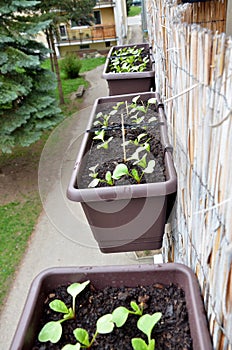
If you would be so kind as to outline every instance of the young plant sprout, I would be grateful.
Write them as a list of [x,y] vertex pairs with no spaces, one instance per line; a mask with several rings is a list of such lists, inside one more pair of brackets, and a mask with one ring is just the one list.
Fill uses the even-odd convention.
[[97,120],[93,123],[95,127],[96,126],[99,125],[103,127],[107,128],[107,127],[109,123],[110,115],[103,115],[102,111],[101,113],[100,111],[96,116]]
[[160,312],[157,312],[152,315],[146,314],[140,317],[137,323],[137,325],[138,329],[142,331],[147,337],[147,344],[143,339],[139,338],[133,338],[131,342],[134,350],[154,350],[155,348],[155,339],[151,339],[151,333],[154,327],[160,319],[162,315]]
[[132,310],[127,309],[126,307],[120,306],[115,309],[112,313],[113,318],[113,322],[115,323],[117,327],[122,327],[125,323],[126,322],[129,315],[130,314],[142,316],[143,312],[143,305],[139,305],[134,301],[133,300],[130,304]]
[[[121,179],[124,175],[131,177],[139,184],[145,173],[153,173],[156,161],[152,160],[147,161],[147,153],[143,154],[140,152],[143,151],[150,152],[150,145],[149,143],[150,139],[146,132],[139,134],[135,140],[125,140],[126,133],[125,131],[124,118],[125,114],[121,113],[121,127],[120,124],[122,139],[123,159],[123,163],[118,164],[115,168],[113,172],[109,171],[106,172],[104,178],[99,178],[98,174],[95,170],[95,166],[91,169],[91,173],[88,175],[94,179],[89,183],[88,187],[93,188],[99,185],[99,183],[105,183],[110,186],[114,186],[115,180]],[[117,113],[119,108],[123,104],[125,104],[127,118],[128,116],[137,124],[141,123],[144,119],[145,116],[140,114],[148,112],[149,105],[157,103],[155,98],[150,98],[147,102],[146,107],[141,99],[139,94],[132,99],[132,101],[129,105],[127,101],[123,102],[119,102],[113,106],[113,109],[108,116],[104,116],[101,112],[97,114],[97,120],[94,125],[100,124],[105,126],[108,125],[109,115]],[[101,141],[102,142],[96,145],[97,149],[101,148],[108,149],[109,143],[113,138],[113,135],[106,140],[106,129],[95,130],[95,135],[92,139]],[[128,158],[127,156],[126,147],[129,143],[133,143],[137,148],[135,152]],[[134,160],[133,165],[141,167],[141,171],[134,167],[130,171],[125,163],[129,160]],[[153,116],[149,121],[153,120]],[[103,122],[105,117],[105,123]]]
[[110,139],[105,140],[105,131],[103,128],[102,130],[96,131],[95,132],[95,136],[93,138],[94,140],[98,140],[102,141],[98,146],[97,144],[97,149],[101,148],[108,149],[109,142],[114,138],[112,137],[108,138]]
[[115,106],[111,107],[117,112],[119,107],[124,104],[123,100],[122,102],[118,102]]
[[106,314],[98,319],[96,325],[96,331],[91,340],[88,333],[85,329],[81,328],[76,328],[73,332],[74,335],[76,339],[79,343],[78,343],[74,345],[68,344],[63,347],[62,350],[78,350],[81,348],[90,348],[94,342],[98,334],[107,334],[112,332],[114,328],[115,325],[113,321],[113,317],[112,314]]
[[68,320],[76,318],[75,307],[76,299],[77,295],[81,293],[91,281],[86,281],[82,283],[73,283],[67,288],[67,292],[72,296],[72,307],[68,308],[62,300],[56,299],[49,303],[49,307],[54,311],[64,314],[63,319],[56,321],[51,321],[46,323],[39,333],[38,338],[40,342],[45,342],[49,341],[53,343],[57,343],[60,339],[62,335],[62,328],[61,323]]
[[105,177],[105,179],[102,179],[98,178],[98,172],[97,174],[96,169],[98,165],[98,164],[95,166],[88,169],[92,172],[88,175],[93,178],[93,179],[88,186],[88,187],[92,188],[96,187],[99,183],[100,182],[104,182],[111,186],[114,184],[114,180],[113,179],[110,171],[107,171]]
[[104,148],[104,149],[108,149],[109,145],[109,143],[113,138],[114,137],[110,137],[110,138],[101,143],[102,144],[97,145],[97,149]]
[[143,55],[144,47],[140,48],[139,48],[135,46],[134,47],[130,47],[118,49],[119,50],[114,50],[113,54],[110,58],[110,62],[109,67],[111,72],[115,73],[134,72],[143,72],[147,67],[147,63],[149,62],[149,58],[148,55]]
[[112,178],[115,180],[119,180],[121,177],[126,175],[132,177],[138,184],[140,183],[142,178],[144,175],[144,173],[152,173],[152,170],[153,172],[155,166],[155,162],[154,160],[150,160],[147,165],[146,160],[146,154],[144,158],[144,155],[138,163],[136,162],[133,164],[137,164],[145,168],[140,176],[136,168],[134,168],[129,172],[127,165],[123,163],[118,164],[115,168],[113,173]]
[[101,140],[102,142],[106,141],[104,140],[105,136],[105,132],[103,128],[102,130],[99,130],[95,131],[95,136],[92,138],[95,140]]
[[125,146],[127,146],[129,144],[134,144],[134,145],[142,147],[142,148],[148,152],[150,152],[150,146],[149,142],[151,138],[147,138],[147,139],[143,141],[141,140],[148,136],[146,133],[141,133],[143,134],[139,134],[135,140],[131,140],[125,141]]
[[137,103],[140,97],[140,95],[137,95],[139,96],[135,96],[132,100],[132,103],[130,105],[131,111],[130,113],[138,111],[142,112],[146,114],[150,105],[152,104],[156,104],[157,102],[156,98],[151,98],[147,101],[147,105],[145,106],[143,101],[141,99],[140,101],[141,105],[138,105]]

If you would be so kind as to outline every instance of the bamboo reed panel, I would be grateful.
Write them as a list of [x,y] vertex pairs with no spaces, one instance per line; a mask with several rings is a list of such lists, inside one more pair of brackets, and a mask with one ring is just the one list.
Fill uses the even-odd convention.
[[[171,140],[174,146],[173,154],[178,176],[178,188],[176,205],[172,214],[171,225],[172,240],[169,233],[165,240],[164,257],[165,261],[180,261],[191,267],[198,277],[202,292],[214,346],[216,350],[232,350],[232,188],[232,169],[231,165],[232,151],[232,40],[223,34],[218,34],[223,31],[222,24],[225,18],[226,1],[222,2],[210,1],[203,3],[178,5],[172,1],[148,0],[153,9],[149,23],[155,27],[149,29],[149,38],[154,44],[153,49],[160,61],[156,63],[157,91],[161,88],[161,96],[168,101],[165,105]],[[210,25],[217,32],[213,33],[200,26],[183,23],[184,18],[189,24],[194,21],[205,22],[213,19],[223,20],[214,22]]]
[[220,33],[225,32],[226,26],[226,18],[227,0],[223,1],[213,0],[215,1],[210,1],[194,3],[185,5],[185,9],[183,12],[183,21],[189,24],[200,24],[201,26],[213,31]]

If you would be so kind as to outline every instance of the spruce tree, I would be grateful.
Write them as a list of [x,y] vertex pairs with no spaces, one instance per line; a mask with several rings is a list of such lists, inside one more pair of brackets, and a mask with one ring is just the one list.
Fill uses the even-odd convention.
[[48,53],[44,45],[35,40],[35,36],[41,31],[46,29],[50,23],[49,21],[36,21],[35,18],[39,18],[32,14],[31,9],[39,2],[27,0],[8,0],[0,2],[0,149],[3,152],[10,152],[15,145],[29,146],[40,138],[44,130],[50,129],[62,119],[61,112],[57,105],[54,95],[54,91],[56,87],[56,79],[53,73],[41,67],[41,63]]

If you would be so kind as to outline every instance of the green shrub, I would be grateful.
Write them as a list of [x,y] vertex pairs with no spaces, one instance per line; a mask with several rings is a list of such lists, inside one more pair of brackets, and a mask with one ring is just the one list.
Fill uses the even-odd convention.
[[68,54],[61,62],[61,68],[69,79],[74,79],[78,77],[82,64],[80,59],[74,54]]

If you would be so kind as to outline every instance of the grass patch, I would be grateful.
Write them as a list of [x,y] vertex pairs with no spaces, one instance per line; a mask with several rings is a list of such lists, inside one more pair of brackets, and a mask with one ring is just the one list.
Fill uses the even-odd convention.
[[[70,107],[69,103],[70,99],[70,94],[76,91],[80,85],[84,85],[86,89],[87,88],[89,84],[88,83],[81,74],[88,71],[92,70],[100,65],[104,64],[106,59],[105,57],[98,57],[94,58],[86,58],[81,60],[82,62],[82,66],[80,72],[80,77],[73,79],[68,79],[65,74],[62,70],[59,63],[63,59],[59,59],[58,63],[60,68],[60,74],[62,85],[63,92],[65,101],[65,105],[61,106],[61,108],[65,116],[72,115],[75,111],[76,113],[76,106]],[[47,59],[43,62],[42,67],[46,69],[51,69],[50,61],[51,60]],[[56,95],[57,101],[59,99],[58,88],[57,88],[55,92],[55,97]]]
[[141,7],[139,6],[131,6],[128,14],[129,17],[137,16],[137,15],[141,14]]
[[15,271],[19,264],[26,248],[28,239],[29,238],[34,227],[37,219],[42,209],[42,205],[38,194],[31,198],[27,198],[23,203],[17,202],[13,202],[3,206],[0,206],[0,262],[1,269],[0,280],[0,305],[3,305],[4,300],[12,281],[11,277],[13,276]]
[[87,58],[82,60],[82,66],[80,72],[81,73],[92,70],[100,65],[103,65],[105,63],[106,59],[105,57],[98,57],[94,58]]

